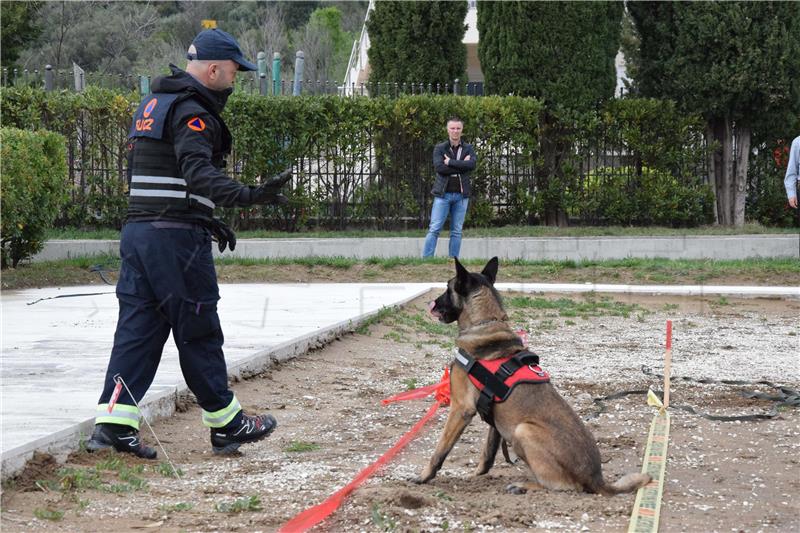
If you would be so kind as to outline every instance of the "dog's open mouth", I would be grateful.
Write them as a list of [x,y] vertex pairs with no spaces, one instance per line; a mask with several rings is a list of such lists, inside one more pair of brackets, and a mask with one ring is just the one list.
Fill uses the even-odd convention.
[[435,309],[436,305],[436,301],[430,301],[428,309],[430,314],[434,317],[438,319],[442,319],[442,314],[439,310]]

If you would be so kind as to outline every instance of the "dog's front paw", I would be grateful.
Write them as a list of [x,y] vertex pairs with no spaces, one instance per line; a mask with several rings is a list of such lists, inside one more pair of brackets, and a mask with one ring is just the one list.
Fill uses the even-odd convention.
[[527,493],[528,489],[526,487],[522,486],[512,483],[513,484],[509,484],[506,488],[506,492],[510,493],[511,494],[519,495]]
[[413,477],[415,478],[411,478],[409,481],[415,484],[419,485],[427,483],[427,480],[422,478],[423,477]]

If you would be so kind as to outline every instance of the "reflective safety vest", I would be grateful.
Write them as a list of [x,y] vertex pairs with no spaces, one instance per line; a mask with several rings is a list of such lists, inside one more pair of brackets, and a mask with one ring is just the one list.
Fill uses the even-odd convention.
[[131,218],[140,218],[149,216],[196,220],[203,220],[212,218],[215,205],[211,199],[193,193],[182,176],[172,142],[164,139],[168,125],[169,111],[177,103],[191,97],[190,93],[153,93],[144,98],[135,113],[129,134],[128,176],[129,184],[129,200],[128,213]]

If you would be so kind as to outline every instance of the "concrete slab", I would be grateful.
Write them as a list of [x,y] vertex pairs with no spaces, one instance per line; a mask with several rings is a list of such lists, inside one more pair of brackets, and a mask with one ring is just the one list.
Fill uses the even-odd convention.
[[[541,260],[602,260],[634,258],[702,259],[800,258],[800,235],[784,234],[766,235],[619,237],[476,238],[467,236],[462,241],[461,257],[465,259],[488,259],[494,256],[506,259]],[[325,239],[303,238],[280,239],[240,239],[235,252],[225,251],[225,257],[259,258],[328,257],[345,257],[363,259],[374,257],[421,257],[424,238],[335,238]],[[53,240],[45,243],[43,250],[34,257],[33,262],[103,254],[118,254],[118,240]],[[437,255],[446,256],[449,239],[443,238],[438,241]]]
[[[112,287],[84,286],[2,292],[2,329],[0,377],[2,384],[0,415],[3,478],[20,469],[35,450],[58,454],[73,450],[80,436],[91,431],[94,411],[102,386],[118,313],[117,301]],[[274,360],[285,360],[344,333],[385,306],[401,304],[427,290],[432,284],[300,284],[296,285],[234,284],[221,286],[220,313],[226,338],[225,351],[229,374],[246,376],[263,370]],[[167,416],[173,413],[177,396],[187,390],[180,371],[176,349],[171,338],[167,343],[155,381],[142,403],[143,411],[150,417]],[[42,298],[50,298],[69,294],[93,294],[89,296],[53,298],[28,305]]]

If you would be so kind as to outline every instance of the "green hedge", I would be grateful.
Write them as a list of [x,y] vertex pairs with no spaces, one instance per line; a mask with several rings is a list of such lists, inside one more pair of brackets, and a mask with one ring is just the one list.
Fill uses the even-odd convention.
[[[700,185],[704,178],[704,150],[700,118],[681,116],[670,102],[641,99],[613,100],[598,112],[557,116],[545,120],[541,102],[533,98],[411,95],[394,98],[344,98],[333,96],[264,97],[234,93],[224,112],[235,141],[227,169],[236,178],[247,184],[292,164],[296,176],[288,207],[260,207],[222,211],[222,215],[238,228],[271,227],[297,232],[313,224],[329,226],[423,227],[429,215],[434,174],[431,163],[432,145],[446,139],[445,120],[455,114],[465,119],[464,138],[476,145],[479,164],[473,176],[474,193],[466,224],[470,226],[543,223],[546,213],[558,210],[577,223],[655,223],[688,227],[708,222],[709,191]],[[61,225],[119,227],[124,219],[126,186],[124,179],[126,136],[138,96],[90,87],[85,93],[59,92],[49,93],[29,88],[9,88],[0,90],[4,123],[25,129],[47,128],[65,135],[70,179],[70,207],[56,222]],[[625,195],[670,194],[657,213],[640,201],[628,204],[627,213],[614,213],[612,198],[620,192],[617,178],[594,183],[591,176],[606,167],[623,167],[638,177],[625,183]],[[548,152],[541,147],[545,139],[554,144]],[[672,207],[674,197],[689,204]],[[642,170],[659,179],[651,184]]]
[[2,267],[15,266],[21,261],[42,249],[45,230],[50,227],[67,200],[67,181],[65,139],[61,135],[43,130],[29,131],[5,127],[0,129],[0,140],[1,150],[0,163],[2,178],[0,189],[0,202],[3,208],[1,225]]
[[4,125],[29,130],[45,129],[59,133],[65,137],[69,180],[69,204],[64,213],[60,213],[56,221],[58,225],[82,227],[120,227],[124,219],[127,202],[127,191],[124,171],[126,159],[127,134],[133,112],[138,104],[138,96],[134,93],[120,94],[111,90],[90,87],[81,93],[69,91],[46,92],[40,89],[24,88],[3,88],[0,92]]

